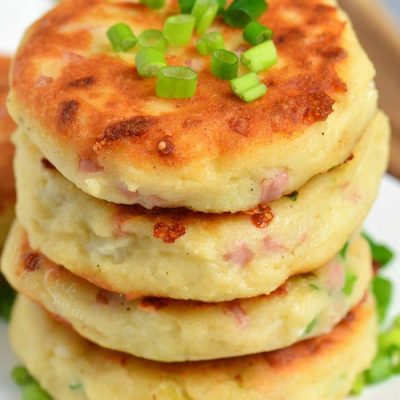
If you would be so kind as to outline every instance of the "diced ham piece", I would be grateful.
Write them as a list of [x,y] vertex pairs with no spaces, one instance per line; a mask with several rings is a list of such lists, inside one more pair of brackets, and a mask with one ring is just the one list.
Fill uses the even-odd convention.
[[281,170],[275,174],[272,178],[268,179],[264,179],[262,183],[261,200],[262,204],[268,203],[281,198],[289,182],[289,177],[287,171]]
[[342,289],[344,285],[345,281],[345,269],[343,264],[337,258],[333,258],[326,266],[326,284],[329,290],[336,291]]
[[101,166],[94,160],[86,158],[80,158],[79,163],[79,170],[82,172],[89,173],[93,173],[98,172],[103,170],[103,167]]
[[231,262],[239,266],[239,267],[243,267],[249,263],[254,257],[254,253],[253,252],[248,246],[246,243],[241,243],[237,246],[231,251],[227,253],[223,257],[225,261]]
[[139,197],[139,195],[138,191],[132,191],[127,188],[126,185],[122,184],[120,184],[117,189],[119,190],[121,194],[123,194],[126,199],[133,203],[136,202]]
[[263,245],[263,249],[269,251],[273,253],[278,253],[287,251],[287,247],[278,241],[274,239],[269,235],[266,235],[263,240],[262,245]]
[[249,323],[249,318],[247,314],[240,304],[239,302],[235,301],[229,303],[228,308],[229,312],[231,312],[235,319],[239,327],[244,328],[248,327]]

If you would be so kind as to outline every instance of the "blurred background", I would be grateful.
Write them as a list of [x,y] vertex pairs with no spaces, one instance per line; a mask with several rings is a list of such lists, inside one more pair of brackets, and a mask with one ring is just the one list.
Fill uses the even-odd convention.
[[[400,0],[338,0],[342,7],[346,9],[352,20],[361,41],[376,66],[377,72],[377,82],[380,92],[380,100],[381,106],[391,117],[393,131],[392,146],[392,154],[390,166],[390,172],[400,178]],[[35,19],[41,15],[57,1],[55,0],[0,0],[0,53],[11,54],[15,49],[25,28]],[[9,10],[15,10],[14,14],[10,14]]]

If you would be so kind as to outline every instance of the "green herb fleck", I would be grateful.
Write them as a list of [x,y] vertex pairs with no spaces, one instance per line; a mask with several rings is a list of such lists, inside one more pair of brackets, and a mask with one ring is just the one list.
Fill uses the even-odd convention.
[[354,287],[355,284],[358,278],[354,273],[349,270],[346,270],[345,281],[344,285],[342,289],[343,294],[347,295],[345,296],[349,296],[352,294]]
[[343,260],[345,259],[349,248],[350,242],[346,242],[342,249],[341,248],[340,255]]
[[70,390],[74,391],[83,389],[83,384],[81,383],[76,383],[72,384],[69,384],[68,386]]
[[394,255],[393,251],[386,246],[382,244],[376,242],[372,237],[365,233],[363,233],[364,238],[367,240],[370,246],[372,253],[373,260],[378,263],[380,267],[384,267],[388,265],[393,259]]
[[298,191],[295,191],[288,195],[288,196],[292,201],[296,201],[298,197],[298,193],[299,195]]
[[315,283],[309,283],[309,287],[310,287],[318,291],[320,290],[320,286]]
[[306,336],[310,334],[313,331],[317,324],[317,317],[316,317],[308,324],[304,332],[304,336]]

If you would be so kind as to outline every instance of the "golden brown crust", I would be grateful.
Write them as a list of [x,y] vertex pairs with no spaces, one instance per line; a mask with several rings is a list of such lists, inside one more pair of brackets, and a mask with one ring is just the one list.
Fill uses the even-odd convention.
[[[228,83],[213,77],[207,65],[199,74],[199,86],[195,97],[189,100],[169,100],[170,112],[149,113],[149,105],[156,100],[153,80],[140,78],[133,67],[108,53],[96,53],[85,56],[93,45],[90,29],[84,29],[88,20],[105,18],[113,11],[135,26],[140,25],[145,18],[147,27],[161,28],[165,16],[139,5],[123,3],[113,5],[100,0],[76,0],[64,2],[35,25],[22,45],[16,58],[13,75],[13,85],[18,101],[28,109],[35,110],[35,116],[47,131],[52,132],[63,145],[70,147],[82,158],[95,160],[110,152],[117,153],[123,163],[134,159],[136,165],[147,170],[156,166],[173,170],[202,159],[245,157],[248,152],[260,146],[269,146],[275,139],[292,140],[312,124],[325,120],[332,113],[335,102],[346,90],[346,84],[337,72],[339,68],[344,70],[347,61],[346,52],[341,46],[344,23],[338,16],[335,8],[327,5],[321,0],[281,0],[272,2],[268,11],[260,20],[273,28],[279,55],[286,65],[269,71],[263,78],[270,91],[262,100],[247,105],[233,95]],[[170,64],[183,64],[197,55],[192,45],[182,54],[178,52],[167,57]],[[61,70],[54,76],[45,76],[39,67],[41,60],[57,60]],[[237,35],[238,31],[224,25],[225,36]],[[70,25],[83,20],[82,29],[71,29]],[[289,17],[289,13],[298,14],[296,18]],[[171,10],[178,11],[175,3]],[[167,140],[167,146],[160,145]]]
[[14,147],[10,141],[10,137],[15,128],[15,124],[8,113],[6,107],[6,99],[9,87],[8,80],[10,64],[10,58],[0,56],[0,156],[0,212],[15,202],[15,196],[14,177],[12,163],[14,152]]

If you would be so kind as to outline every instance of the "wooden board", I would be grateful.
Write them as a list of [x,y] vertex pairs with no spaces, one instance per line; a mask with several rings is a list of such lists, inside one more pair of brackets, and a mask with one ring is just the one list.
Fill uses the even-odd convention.
[[382,2],[374,0],[339,0],[340,3],[350,16],[357,32],[360,40],[374,63],[377,70],[377,83],[380,93],[380,105],[391,118],[393,132],[390,171],[394,174],[400,177],[400,29],[396,24],[393,17],[382,7]]

